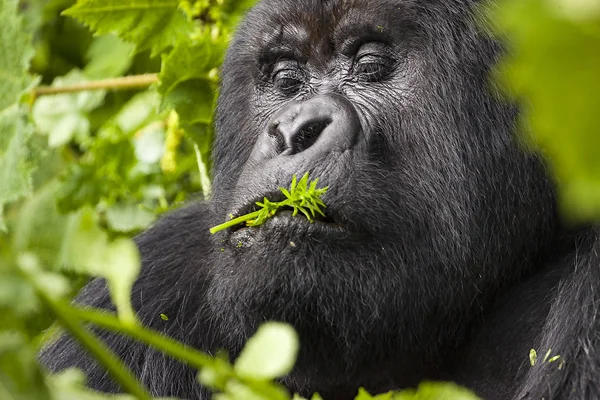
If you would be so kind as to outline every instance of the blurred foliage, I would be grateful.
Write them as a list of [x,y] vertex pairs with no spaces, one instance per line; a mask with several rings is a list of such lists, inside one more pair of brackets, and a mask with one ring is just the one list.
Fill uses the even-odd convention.
[[[97,358],[133,397],[125,394],[117,399],[150,398],[147,392],[120,361],[80,323],[86,322],[127,334],[199,369],[199,382],[215,390],[217,399],[291,399],[286,389],[271,381],[291,371],[299,344],[296,334],[288,325],[269,323],[260,328],[233,365],[224,356],[210,357],[140,326],[129,302],[129,292],[139,270],[139,256],[130,236],[149,226],[161,214],[193,198],[210,196],[210,150],[213,136],[212,117],[216,97],[219,66],[236,23],[255,0],[78,0],[1,0],[0,5],[0,295],[0,398],[23,399],[113,399],[85,388],[85,375],[73,369],[51,377],[37,365],[35,354],[54,329],[55,320]],[[600,167],[598,126],[594,112],[599,107],[600,7],[597,0],[504,0],[493,11],[499,32],[509,40],[511,55],[502,66],[500,76],[527,111],[523,125],[549,158],[559,180],[563,202],[578,218],[600,217]],[[114,315],[71,305],[69,300],[89,275],[106,277],[118,312]],[[372,396],[362,389],[356,399],[471,400],[475,395],[451,384],[425,383],[414,390]]]
[[541,149],[549,161],[559,185],[560,204],[565,216],[576,222],[600,218],[600,126],[598,113],[600,106],[600,0],[503,0],[500,7],[493,7],[491,19],[497,25],[499,33],[509,40],[509,55],[500,67],[498,76],[513,96],[521,102],[525,111],[522,125],[530,140]]

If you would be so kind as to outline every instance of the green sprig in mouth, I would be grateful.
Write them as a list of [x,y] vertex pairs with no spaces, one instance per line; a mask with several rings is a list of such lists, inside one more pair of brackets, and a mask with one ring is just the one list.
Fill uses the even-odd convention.
[[309,183],[309,174],[307,171],[298,182],[296,175],[293,175],[292,181],[289,190],[281,187],[279,188],[286,198],[278,202],[272,202],[265,197],[262,202],[255,202],[259,206],[259,210],[234,218],[226,222],[213,227],[209,230],[211,234],[230,228],[243,223],[250,227],[258,226],[264,223],[268,219],[272,217],[279,211],[285,209],[292,209],[292,216],[296,216],[300,213],[306,217],[311,224],[318,215],[325,217],[323,210],[326,206],[321,198],[327,191],[329,187],[317,188],[318,178]]

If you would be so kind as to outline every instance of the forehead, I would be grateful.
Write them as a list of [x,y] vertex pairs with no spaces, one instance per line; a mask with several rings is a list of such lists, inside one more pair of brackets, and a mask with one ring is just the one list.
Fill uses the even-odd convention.
[[311,48],[320,47],[335,47],[347,37],[356,35],[393,36],[415,24],[418,10],[413,0],[262,0],[250,14],[244,30],[252,32],[249,37],[254,38],[254,46],[267,47],[283,42],[296,44],[298,51],[303,51],[302,47],[310,45]]
[[254,11],[259,14],[265,29],[287,26],[299,30],[305,30],[313,36],[320,36],[324,34],[333,32],[347,25],[363,25],[370,24],[379,29],[393,25],[411,14],[413,10],[413,0],[262,0]]

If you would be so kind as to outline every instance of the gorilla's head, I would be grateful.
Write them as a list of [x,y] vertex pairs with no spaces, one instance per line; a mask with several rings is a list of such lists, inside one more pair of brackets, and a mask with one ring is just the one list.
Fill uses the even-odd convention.
[[[330,188],[324,197],[327,217],[313,223],[283,211],[260,227],[239,227],[213,236],[218,261],[213,265],[209,301],[231,341],[222,345],[236,347],[265,320],[286,321],[296,327],[306,350],[300,353],[300,363],[310,360],[314,368],[304,365],[302,371],[329,383],[328,368],[346,368],[349,380],[355,370],[384,362],[404,364],[416,353],[433,357],[441,346],[460,339],[467,321],[475,315],[489,298],[528,269],[548,242],[554,219],[552,190],[539,159],[522,151],[514,134],[516,110],[498,96],[488,78],[500,48],[478,25],[474,0],[264,0],[247,16],[231,46],[223,68],[215,150],[214,224],[247,212],[264,197],[280,201],[279,187],[288,187],[294,174],[300,176],[306,172]],[[304,377],[289,378],[292,386]]]

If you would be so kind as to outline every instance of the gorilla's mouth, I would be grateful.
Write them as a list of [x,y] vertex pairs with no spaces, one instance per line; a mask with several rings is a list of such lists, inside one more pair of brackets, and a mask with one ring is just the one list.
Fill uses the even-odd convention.
[[[327,208],[324,210],[325,216],[318,214],[310,222],[302,213],[298,212],[292,219],[292,215],[294,210],[292,207],[285,206],[277,210],[274,216],[268,219],[284,217],[299,224],[309,224],[317,226],[327,226],[339,229],[344,228],[340,218],[336,218],[336,214],[333,209]],[[260,206],[256,202],[263,202],[265,198],[273,202],[279,202],[285,200],[284,195],[280,192],[269,192],[269,193],[253,198],[254,199],[231,214],[235,217],[252,213],[259,210]],[[228,229],[230,234],[245,228],[252,228],[243,222]],[[253,228],[260,228],[259,225]]]

